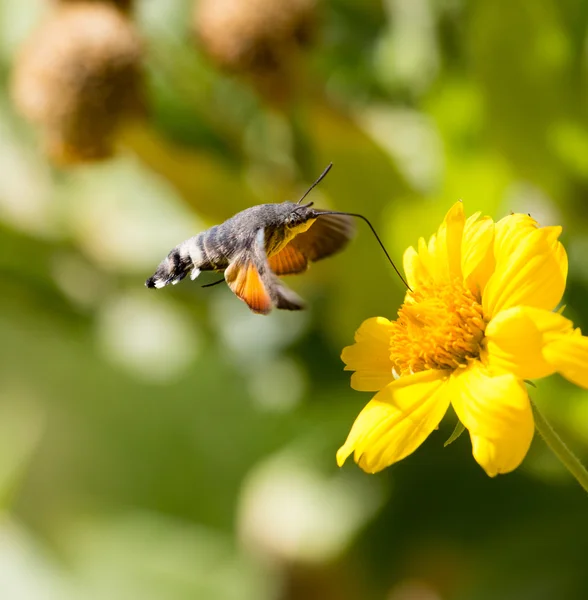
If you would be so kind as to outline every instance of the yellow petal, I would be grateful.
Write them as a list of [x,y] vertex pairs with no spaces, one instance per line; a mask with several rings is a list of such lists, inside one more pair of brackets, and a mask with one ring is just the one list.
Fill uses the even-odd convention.
[[562,336],[548,344],[545,348],[543,353],[546,361],[552,365],[559,373],[574,383],[584,388],[588,388],[588,338],[581,335],[579,329],[573,333]]
[[449,386],[453,405],[459,419],[470,432],[474,457],[490,477],[513,470],[521,463],[527,452],[533,436],[534,424],[529,399],[523,382],[511,374],[494,375],[478,362],[474,362],[466,369],[455,372],[450,381]]
[[424,238],[419,238],[418,243],[418,252],[420,260],[423,266],[429,274],[434,275],[436,266],[434,258],[436,236],[434,233],[427,244]]
[[[521,432],[521,446],[515,446],[503,440],[495,440],[470,434],[472,446],[472,453],[476,461],[482,466],[489,477],[494,477],[499,474],[506,474],[516,469],[525,457],[531,442],[533,433],[533,425],[532,414],[529,417],[530,428],[525,429],[526,438],[523,438]],[[524,441],[527,439],[528,443]]]
[[343,349],[341,357],[345,365],[345,370],[357,371],[351,377],[351,387],[359,391],[378,391],[393,380],[392,370],[393,366],[390,356],[390,341],[391,323],[388,319],[381,317],[376,317],[365,320],[355,334],[355,344]]
[[445,217],[447,258],[451,277],[462,277],[461,258],[463,233],[465,224],[465,219],[463,203],[460,201],[455,203]]
[[408,284],[413,290],[420,285],[431,279],[431,277],[426,265],[417,251],[411,246],[405,252],[403,256],[403,264],[404,270]]
[[416,374],[400,378],[384,388],[366,405],[357,418],[345,443],[337,453],[337,461],[340,467],[352,452],[356,461],[365,472],[374,473],[400,460],[413,452],[439,424],[449,405],[449,397],[444,390],[448,375],[446,371],[425,371]]
[[436,238],[434,251],[435,265],[435,272],[438,277],[447,278],[462,277],[461,262],[461,254],[462,238],[465,221],[463,206],[462,202],[456,202],[447,213],[437,233]]
[[493,246],[494,240],[494,223],[490,217],[485,217],[478,221],[480,213],[476,213],[467,219],[463,234],[461,254],[461,264],[464,281],[469,289],[480,298],[490,277],[494,271],[495,263]]
[[496,224],[496,234],[494,248],[496,267],[485,288],[482,301],[485,316],[489,318],[513,306],[522,305],[551,310],[559,303],[564,292],[567,273],[567,255],[558,238],[562,228],[556,227],[534,228],[532,220],[513,214],[504,225],[504,220]]
[[482,356],[483,362],[493,369],[509,372],[522,379],[531,379],[544,377],[553,373],[557,368],[544,358],[544,347],[563,335],[571,333],[573,323],[559,314],[539,309],[527,307],[515,307],[499,313],[490,322],[486,328],[485,349]]
[[572,322],[565,318],[561,314],[528,307],[516,307],[500,313],[486,327],[486,350],[482,353],[483,360],[490,368],[510,372],[520,378],[529,379],[543,377],[557,371],[575,384],[588,388],[588,338],[582,336],[579,329],[574,331]]
[[496,246],[506,255],[511,254],[520,244],[523,239],[531,232],[539,228],[538,224],[533,218],[528,215],[520,213],[515,213],[503,218],[496,223],[495,228],[495,234]]

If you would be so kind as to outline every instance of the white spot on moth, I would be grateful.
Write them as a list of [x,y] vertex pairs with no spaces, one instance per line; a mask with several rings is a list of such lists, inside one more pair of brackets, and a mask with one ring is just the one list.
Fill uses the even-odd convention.
[[201,251],[197,243],[198,236],[194,236],[185,242],[184,251],[186,251],[195,267],[198,267],[203,261],[203,256]]

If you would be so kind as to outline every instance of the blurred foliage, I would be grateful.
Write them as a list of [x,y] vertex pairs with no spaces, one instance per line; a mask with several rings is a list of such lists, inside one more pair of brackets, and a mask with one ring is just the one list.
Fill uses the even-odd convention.
[[[469,214],[479,210],[496,218],[513,211],[529,212],[543,224],[562,224],[571,263],[565,313],[588,330],[588,4],[583,0],[325,0],[318,5],[315,40],[289,64],[287,97],[272,97],[258,79],[217,69],[194,40],[194,2],[187,0],[140,0],[125,16],[143,39],[146,109],[119,134],[116,155],[105,162],[61,167],[50,164],[39,144],[39,131],[18,116],[10,91],[19,50],[60,2],[0,0],[0,270],[4,289],[0,299],[0,593],[2,600],[121,598],[229,600],[318,599],[578,599],[587,597],[588,515],[583,494],[538,439],[518,472],[491,481],[473,461],[467,435],[443,449],[455,423],[450,415],[417,453],[378,476],[365,476],[354,464],[338,470],[333,456],[367,397],[351,391],[338,354],[365,317],[394,315],[404,292],[364,225],[349,249],[290,282],[309,302],[308,312],[255,317],[223,285],[206,291],[191,283],[153,293],[142,286],[161,258],[178,242],[250,205],[296,198],[331,160],[335,169],[312,195],[317,205],[367,214],[399,264],[405,247],[432,233],[451,204],[461,197]],[[541,382],[533,397],[581,457],[588,460],[588,407],[586,394],[556,377]]]

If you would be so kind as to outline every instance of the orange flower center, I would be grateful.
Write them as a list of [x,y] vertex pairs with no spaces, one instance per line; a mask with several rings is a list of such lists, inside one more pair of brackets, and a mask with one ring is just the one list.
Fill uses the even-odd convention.
[[432,283],[420,286],[412,292],[408,292],[405,302],[398,311],[398,318],[392,325],[393,329],[391,337],[391,359],[394,365],[395,374],[399,376],[430,369],[454,369],[479,356],[481,342],[484,336],[485,323],[483,318],[482,307],[477,298],[459,282]]

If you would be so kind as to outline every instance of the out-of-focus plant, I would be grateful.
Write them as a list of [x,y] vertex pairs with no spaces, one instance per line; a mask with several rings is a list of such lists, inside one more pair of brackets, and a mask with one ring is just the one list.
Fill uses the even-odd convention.
[[[338,347],[350,344],[355,326],[375,314],[391,316],[405,292],[362,224],[348,250],[291,283],[308,301],[309,311],[255,317],[219,287],[178,286],[153,299],[141,285],[155,264],[175,244],[251,205],[298,198],[308,183],[332,160],[335,169],[312,198],[319,207],[365,213],[373,222],[395,260],[424,232],[436,230],[446,211],[459,199],[498,220],[513,212],[531,215],[541,225],[561,224],[570,265],[565,294],[566,316],[585,332],[588,322],[587,218],[586,6],[578,0],[490,0],[435,2],[431,0],[331,0],[320,2],[218,2],[242,24],[252,24],[254,36],[229,24],[214,39],[225,48],[268,48],[274,66],[262,77],[218,62],[198,29],[200,14],[217,4],[206,0],[0,0],[0,389],[2,449],[10,474],[0,538],[1,600],[105,598],[261,598],[265,600],[455,598],[584,597],[588,584],[585,567],[587,522],[584,497],[544,444],[533,442],[522,465],[509,475],[490,480],[474,462],[466,435],[440,452],[453,427],[451,410],[411,458],[368,479],[350,465],[339,471],[332,456],[361,407],[341,372]],[[101,45],[118,30],[126,33],[129,74],[139,72],[138,108],[122,113],[114,97],[112,120],[83,121],[105,158],[55,162],[36,141],[45,138],[46,124],[81,124],[90,109],[37,121],[12,102],[21,61],[63,10],[97,14],[94,24],[105,24]],[[554,374],[530,394],[581,459],[587,458],[586,392]],[[23,398],[30,398],[47,419],[31,453],[18,417]],[[87,49],[98,34],[85,19],[76,43],[84,62],[57,60],[66,75],[70,64],[80,66],[80,87],[89,86],[86,68],[97,64]],[[72,36],[55,25],[55,49],[71,45]],[[311,23],[309,40],[296,38],[296,23]],[[76,107],[64,80],[59,102]],[[32,87],[44,93],[47,77],[43,69]]]
[[68,2],[55,7],[24,47],[14,67],[13,94],[15,103],[21,113],[40,128],[46,153],[54,162],[67,164],[104,159],[113,155],[117,132],[122,122],[139,114],[144,110],[142,71],[143,46],[129,16],[109,3]]
[[205,53],[216,66],[249,79],[267,99],[280,104],[292,99],[292,95],[298,95],[301,82],[298,76],[300,53],[314,39],[318,16],[318,0],[293,0],[283,3],[272,0],[254,0],[247,2],[236,0],[201,0],[194,5],[193,26],[198,40]]

